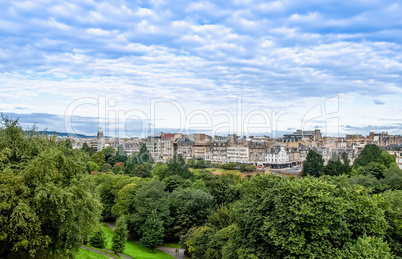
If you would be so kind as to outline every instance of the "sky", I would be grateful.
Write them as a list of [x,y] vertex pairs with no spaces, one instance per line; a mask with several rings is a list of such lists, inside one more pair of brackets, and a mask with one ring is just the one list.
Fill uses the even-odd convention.
[[233,133],[249,135],[265,134],[276,136],[299,129],[309,130],[319,128],[328,136],[385,131],[391,134],[402,134],[402,4],[398,1],[379,0],[329,1],[316,0],[252,1],[123,1],[117,0],[103,1],[81,0],[64,1],[46,0],[24,1],[0,0],[0,111],[20,120],[23,127],[30,127],[35,123],[38,128],[66,132],[73,132],[94,135],[101,126],[109,136],[132,137],[141,136],[160,131],[205,132],[211,135]]

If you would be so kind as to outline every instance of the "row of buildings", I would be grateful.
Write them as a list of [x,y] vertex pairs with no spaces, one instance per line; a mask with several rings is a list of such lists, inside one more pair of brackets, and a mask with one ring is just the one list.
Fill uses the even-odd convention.
[[402,169],[402,137],[398,135],[389,135],[385,133],[371,133],[367,136],[356,134],[343,137],[323,137],[320,130],[308,131],[298,130],[292,134],[287,134],[280,138],[273,139],[267,136],[248,137],[231,134],[224,136],[209,136],[205,134],[191,134],[187,135],[180,133],[160,133],[151,135],[143,139],[128,139],[104,137],[101,128],[96,138],[74,139],[73,147],[80,148],[84,142],[98,150],[110,146],[117,149],[120,144],[128,155],[135,153],[145,144],[155,162],[165,162],[176,154],[181,154],[186,160],[194,158],[220,164],[235,162],[260,166],[269,166],[273,168],[286,168],[300,166],[306,158],[309,149],[315,148],[322,154],[326,163],[334,152],[340,156],[345,152],[352,163],[362,150],[366,144],[376,144],[397,157],[397,163]]

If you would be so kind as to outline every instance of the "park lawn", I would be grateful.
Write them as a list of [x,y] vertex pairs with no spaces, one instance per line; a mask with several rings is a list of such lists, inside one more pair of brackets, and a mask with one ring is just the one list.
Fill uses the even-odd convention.
[[[138,258],[151,259],[151,258],[172,259],[173,257],[159,250],[155,249],[153,250],[141,245],[131,241],[127,241],[125,249],[123,253],[124,254],[134,258]],[[112,242],[112,240],[114,233],[107,225],[103,223],[102,228],[107,238],[107,240],[106,249],[107,249],[111,250]]]
[[94,252],[81,248],[79,248],[79,252],[77,256],[74,258],[79,259],[107,259],[110,258],[104,255],[98,254]]
[[155,249],[146,248],[146,247],[134,242],[130,241],[126,242],[126,247],[123,253],[134,258],[149,259],[157,258],[164,259],[171,259],[175,258],[159,250]]

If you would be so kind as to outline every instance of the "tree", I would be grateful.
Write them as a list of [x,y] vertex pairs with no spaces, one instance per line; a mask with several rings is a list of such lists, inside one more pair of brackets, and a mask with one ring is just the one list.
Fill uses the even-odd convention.
[[340,258],[349,245],[358,242],[358,239],[366,236],[378,238],[379,246],[383,247],[387,246],[383,239],[386,230],[388,226],[384,216],[383,210],[378,207],[378,203],[360,186],[351,185],[346,181],[342,183],[330,182],[332,178],[321,178],[306,177],[301,179],[273,176],[256,176],[245,184],[243,197],[232,206],[232,210],[234,222],[234,232],[229,241],[230,245],[225,253],[235,254],[239,257],[246,255],[257,258]]
[[148,151],[146,145],[147,144],[143,144],[138,154],[136,159],[138,164],[151,163],[152,163],[152,157]]
[[107,160],[116,153],[116,151],[112,146],[108,146],[108,147],[102,149],[102,153],[104,153],[105,157],[105,161],[109,161]]
[[353,167],[357,169],[360,167],[364,167],[368,165],[369,163],[374,162],[381,164],[389,168],[393,162],[394,164],[397,158],[393,155],[391,155],[387,152],[381,150],[377,145],[373,144],[369,144],[365,146],[358,158],[355,159]]
[[173,229],[175,237],[178,238],[187,233],[189,229],[196,226],[200,226],[204,224],[208,215],[212,212],[213,198],[210,194],[198,189],[178,189],[173,191],[169,199],[170,209],[174,224]]
[[308,153],[306,159],[303,163],[303,175],[306,175],[319,176],[321,170],[324,164],[324,161],[321,154],[318,153],[315,149],[311,149]]
[[125,245],[127,241],[127,237],[128,233],[127,229],[127,225],[126,221],[124,217],[119,217],[116,223],[116,225],[114,229],[114,234],[112,240],[112,245],[111,250],[117,254],[118,253],[123,253],[125,248]]
[[142,238],[143,233],[143,229],[142,227],[150,214],[154,211],[156,212],[159,218],[163,221],[165,232],[166,233],[172,221],[170,214],[168,198],[168,193],[164,191],[166,187],[165,184],[157,180],[152,180],[144,183],[142,185],[135,193],[135,197],[131,198],[131,203],[129,206],[127,221],[130,232]]
[[192,182],[194,178],[194,173],[189,170],[184,158],[181,154],[177,154],[179,155],[174,155],[173,158],[168,160],[167,162],[168,168],[168,172],[166,176],[177,175],[181,176],[184,179],[190,179]]
[[204,181],[200,179],[196,180],[192,185],[191,188],[193,189],[197,189],[202,190],[207,193],[209,192]]
[[176,189],[182,187],[180,188],[185,188],[185,181],[181,176],[177,175],[174,175],[164,178],[162,182],[164,182],[166,185],[166,189],[168,192],[172,192]]
[[137,166],[134,170],[132,175],[135,176],[143,178],[151,178],[152,176],[151,169],[152,171],[152,164],[146,163],[148,164],[141,164]]
[[144,225],[142,230],[143,234],[140,240],[141,244],[145,246],[146,247],[153,249],[157,246],[159,246],[163,244],[164,236],[165,236],[163,223],[158,217],[155,211],[153,211],[148,217]]
[[94,247],[101,248],[105,248],[106,244],[106,237],[101,227],[98,227],[92,234],[91,238],[90,239],[90,245]]
[[17,120],[13,120],[3,117],[2,127],[0,129],[0,223],[0,257],[6,258],[31,256],[40,258],[53,257],[72,257],[78,250],[81,244],[88,239],[93,230],[97,226],[101,210],[101,206],[91,176],[86,173],[87,156],[80,150],[66,148],[64,145],[58,145],[55,138],[39,133],[34,129],[24,134]]
[[88,161],[88,163],[87,164],[89,173],[94,172],[98,172],[100,171],[100,167],[99,166],[96,162],[92,161]]
[[385,217],[387,221],[389,226],[386,233],[385,238],[391,249],[392,254],[398,259],[402,258],[402,205],[402,190],[397,190],[393,191],[387,191],[380,195],[376,196],[379,201],[379,205],[385,212]]
[[343,172],[344,174],[348,174],[348,176],[351,172],[350,159],[348,158],[348,154],[345,152],[343,152],[342,155],[343,168]]
[[87,143],[85,142],[84,142],[82,147],[81,150],[88,154],[90,158],[96,151],[96,148],[92,147],[89,147]]
[[91,161],[95,162],[98,166],[102,166],[105,162],[105,154],[103,152],[99,151],[95,152],[91,157]]
[[168,165],[167,165],[164,163],[158,162],[154,168],[153,167],[152,174],[153,176],[157,176],[161,181],[168,175]]
[[332,155],[331,159],[328,162],[326,166],[322,167],[323,174],[328,175],[337,176],[335,175],[340,175],[344,173],[344,167],[338,155],[334,152]]
[[100,167],[100,171],[103,172],[107,172],[112,169],[112,166],[110,164],[106,163],[104,164]]

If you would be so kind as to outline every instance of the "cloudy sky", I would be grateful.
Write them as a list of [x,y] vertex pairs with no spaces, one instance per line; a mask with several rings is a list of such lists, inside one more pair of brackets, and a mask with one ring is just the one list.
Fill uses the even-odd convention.
[[44,0],[26,1],[0,0],[0,111],[19,118],[25,127],[35,123],[41,129],[94,134],[99,126],[106,127],[107,135],[132,136],[150,129],[170,131],[191,129],[208,132],[267,133],[319,128],[329,135],[388,131],[393,134],[402,134],[402,4],[398,1],[379,0],[329,1],[316,0],[252,1],[127,1],[114,0],[106,1],[78,0],[66,1]]

